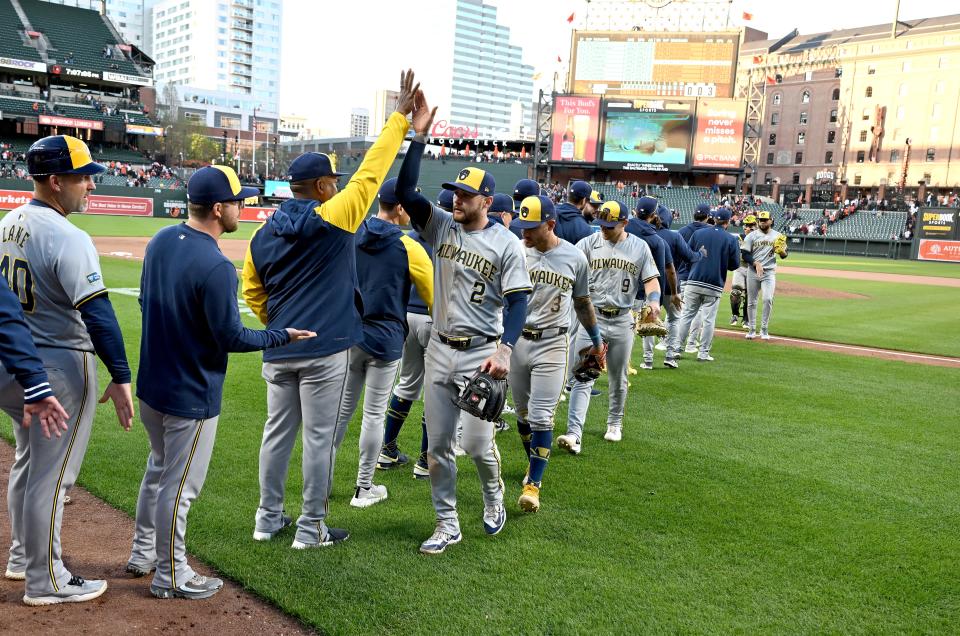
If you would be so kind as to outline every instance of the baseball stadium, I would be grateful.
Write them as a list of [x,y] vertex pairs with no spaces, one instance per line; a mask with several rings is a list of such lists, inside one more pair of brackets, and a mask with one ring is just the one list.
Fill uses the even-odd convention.
[[[0,590],[0,633],[271,633],[286,634],[955,633],[960,631],[959,436],[960,194],[960,15],[916,17],[900,4],[869,26],[856,14],[829,31],[793,29],[792,10],[713,0],[576,0],[515,6],[494,0],[428,0],[442,37],[374,62],[351,46],[349,20],[362,8],[405,30],[417,19],[375,0],[334,12],[329,52],[351,66],[330,78],[371,74],[333,100],[328,88],[288,102],[285,89],[321,9],[300,0],[159,0],[155,2],[0,0],[0,404],[7,416],[0,430],[0,541],[10,546]],[[539,48],[520,37],[533,19],[559,46]]]

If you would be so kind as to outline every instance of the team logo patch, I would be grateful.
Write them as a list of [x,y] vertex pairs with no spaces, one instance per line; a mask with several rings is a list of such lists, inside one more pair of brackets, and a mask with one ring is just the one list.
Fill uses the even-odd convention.
[[530,211],[528,207],[524,206],[520,208],[520,216],[523,218],[527,218],[529,215]]
[[88,274],[86,278],[89,283],[94,283],[101,280],[101,276],[99,273],[95,272],[94,273]]
[[467,179],[470,175],[470,170],[466,168],[462,170],[461,170],[458,176],[458,180],[462,181]]

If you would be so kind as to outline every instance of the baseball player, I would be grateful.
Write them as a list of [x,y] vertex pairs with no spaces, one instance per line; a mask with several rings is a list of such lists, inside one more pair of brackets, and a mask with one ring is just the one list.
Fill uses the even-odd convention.
[[[409,331],[405,340],[397,381],[386,414],[385,422],[384,441],[377,467],[383,471],[408,463],[409,458],[397,448],[397,439],[414,401],[420,398],[424,377],[424,359],[433,323],[427,304],[419,295],[414,285],[411,289],[407,310],[407,322]],[[413,467],[414,479],[428,479],[426,416],[421,418],[421,447],[419,456]],[[453,191],[441,190],[436,204],[448,213],[453,211]],[[407,235],[418,242],[432,260],[432,249],[414,228]]]
[[[627,369],[634,341],[633,322],[630,314],[641,287],[647,301],[655,315],[659,315],[661,294],[658,279],[659,273],[647,243],[625,231],[629,215],[628,208],[617,201],[606,201],[596,215],[602,230],[581,240],[576,246],[586,254],[590,269],[590,294],[603,338],[608,344],[607,360],[609,380],[609,406],[605,439],[614,442],[622,440],[622,427],[628,387]],[[594,381],[586,383],[575,381],[570,398],[566,433],[557,438],[558,446],[574,454],[581,453],[582,435]],[[577,351],[591,344],[589,333],[581,330],[577,336]]]
[[453,449],[458,419],[462,422],[461,446],[473,459],[480,477],[484,502],[483,525],[487,534],[494,535],[503,529],[506,519],[498,449],[494,441],[494,425],[460,410],[454,402],[460,391],[459,383],[479,368],[495,378],[505,378],[510,370],[510,355],[523,327],[530,285],[521,244],[504,227],[490,222],[486,215],[496,189],[492,175],[476,167],[463,168],[455,180],[442,185],[454,191],[454,213],[442,212],[415,191],[419,166],[433,114],[421,93],[413,124],[416,132],[399,173],[398,193],[400,201],[425,240],[434,247],[435,289],[434,326],[425,361],[425,411],[428,434],[428,455],[433,504],[437,514],[436,531],[419,546],[422,553],[437,554],[462,540],[456,508],[456,463]]
[[126,571],[141,577],[156,569],[149,591],[158,598],[206,599],[220,591],[222,580],[197,574],[188,563],[184,544],[188,511],[205,481],[216,433],[229,352],[257,351],[313,337],[313,332],[292,329],[256,331],[243,327],[237,303],[238,280],[234,264],[218,249],[219,236],[236,230],[244,199],[258,195],[258,189],[242,187],[236,173],[228,166],[208,166],[196,171],[187,183],[189,221],[162,229],[147,244],[141,280],[142,335],[137,387],[141,417],[152,447],[138,496],[135,535]]
[[[53,434],[59,437],[67,428],[68,415],[56,398],[24,318],[20,298],[11,292],[5,275],[0,275],[0,362],[6,370],[7,375],[0,374],[0,403],[6,411],[10,402],[8,413],[14,420],[21,419],[21,426],[28,429],[35,418],[44,438],[50,439]],[[22,580],[22,574],[7,568],[6,579]],[[4,270],[9,272],[9,267],[4,265]],[[7,257],[4,252],[0,259]]]
[[692,267],[684,290],[683,311],[681,316],[679,338],[668,347],[667,358],[672,361],[671,367],[677,369],[681,343],[685,342],[697,314],[703,316],[703,332],[697,358],[701,362],[709,362],[714,360],[710,354],[714,332],[715,322],[726,279],[726,272],[739,268],[738,239],[726,230],[732,213],[726,208],[720,208],[713,213],[717,225],[697,230],[690,239],[690,248],[701,252],[703,258]]
[[28,428],[22,418],[25,396],[41,396],[42,382],[28,382],[27,391],[0,381],[0,405],[15,421],[16,459],[10,471],[8,499],[12,539],[6,577],[25,580],[24,603],[31,606],[86,601],[101,596],[108,586],[104,580],[87,580],[68,571],[61,557],[60,533],[64,498],[76,480],[92,430],[98,386],[96,352],[112,377],[100,401],[112,400],[121,426],[129,431],[133,415],[131,377],[121,332],[103,282],[97,253],[90,237],[67,220],[67,215],[86,210],[89,193],[95,189],[92,177],[106,169],[93,161],[86,145],[80,139],[58,134],[35,141],[26,153],[28,171],[34,181],[34,200],[8,213],[0,222],[0,272],[20,301],[22,310],[49,381],[70,417],[67,434],[46,439],[41,426]]
[[[644,196],[639,199],[636,208],[636,217],[629,220],[625,230],[647,243],[660,275],[658,282],[664,294],[664,304],[669,319],[676,320],[681,306],[681,301],[677,287],[677,281],[672,252],[667,244],[657,233],[658,203],[654,197]],[[642,338],[643,357],[642,370],[653,370],[654,346],[654,336],[646,336]],[[635,310],[639,308],[635,302]]]
[[416,90],[412,72],[403,73],[397,109],[343,191],[338,193],[338,173],[327,154],[307,152],[293,161],[288,170],[294,199],[286,200],[251,239],[243,270],[243,297],[257,316],[270,328],[291,326],[307,316],[307,326],[323,337],[279,350],[264,353],[263,376],[267,383],[267,416],[260,451],[260,497],[253,538],[262,541],[271,539],[290,522],[283,508],[290,455],[303,422],[303,505],[292,547],[298,549],[329,546],[348,539],[347,530],[327,527],[325,522],[334,466],[340,400],[346,375],[350,348],[363,341],[362,309],[356,271],[355,234],[364,219],[409,128],[406,116],[412,109]]
[[[673,213],[660,203],[657,209],[657,235],[663,239],[670,249],[677,277],[677,284],[674,288],[681,299],[680,307],[682,308],[682,293],[679,286],[679,272],[682,267],[686,267],[689,274],[689,267],[700,261],[703,256],[701,252],[692,250],[679,232],[670,229],[673,219]],[[672,300],[666,303],[668,335],[662,347],[658,344],[655,348],[666,350],[669,342],[678,340],[680,311],[676,305],[676,301]]]
[[590,338],[593,353],[602,354],[601,335],[589,294],[589,269],[585,253],[555,235],[556,213],[550,198],[540,195],[523,199],[518,218],[513,222],[523,231],[527,268],[533,285],[524,329],[511,357],[509,380],[516,405],[518,431],[529,459],[528,470],[518,505],[525,512],[539,511],[542,480],[551,452],[554,423],[554,413],[563,389],[568,348],[569,313],[574,310]]
[[356,234],[356,266],[363,307],[363,340],[350,349],[346,383],[341,400],[335,448],[339,448],[362,392],[365,396],[359,443],[359,465],[355,493],[349,505],[360,508],[368,507],[388,498],[386,486],[372,483],[384,436],[384,416],[408,331],[406,319],[411,287],[415,286],[430,312],[433,302],[433,266],[424,248],[400,230],[399,224],[408,225],[409,219],[396,197],[396,178],[385,181],[379,192],[379,210],[376,216],[366,219]]
[[749,266],[747,273],[747,302],[748,324],[747,339],[754,339],[756,335],[756,313],[758,297],[762,290],[763,296],[762,321],[760,325],[760,337],[764,340],[770,340],[768,327],[773,305],[776,285],[776,255],[783,259],[787,258],[786,236],[772,229],[773,222],[769,211],[759,211],[756,215],[759,227],[745,237],[741,249],[742,256]]
[[488,211],[488,217],[494,222],[509,228],[513,219],[513,214],[514,202],[511,196],[503,193],[496,193],[493,198],[493,202]]
[[[747,286],[747,272],[749,268],[747,262],[741,259],[740,267],[734,271],[730,295],[730,299],[732,315],[730,325],[735,327],[739,322],[744,325],[748,325],[745,297]],[[739,237],[739,243],[741,247],[745,236],[756,229],[757,224],[755,215],[751,214],[745,217],[743,225],[744,229],[744,233]],[[741,306],[743,315],[741,319]]]
[[[694,232],[700,229],[713,226],[713,219],[710,205],[704,202],[697,205],[693,216],[694,220],[689,224],[678,230],[683,240],[688,243]],[[686,353],[696,353],[698,349],[697,342],[701,336],[703,320],[702,316],[696,315],[691,325],[689,341],[684,344]],[[677,269],[681,296],[692,265],[680,263]]]

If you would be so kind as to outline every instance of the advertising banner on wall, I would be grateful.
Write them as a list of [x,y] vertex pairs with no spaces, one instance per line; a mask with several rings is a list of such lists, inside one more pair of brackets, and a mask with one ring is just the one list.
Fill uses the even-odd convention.
[[150,78],[109,71],[103,71],[103,79],[107,81],[144,86],[152,86],[154,81]]
[[919,245],[918,258],[921,260],[927,260],[960,263],[960,241],[937,240],[931,239],[921,239]]
[[957,212],[949,208],[936,208],[932,209],[922,209],[919,213],[919,228],[918,237],[923,238],[946,239],[960,240],[960,232],[957,221]]
[[47,66],[45,63],[18,59],[5,56],[0,56],[0,67],[16,69],[28,71],[33,71],[46,72]]
[[131,134],[150,136],[164,136],[164,128],[161,127],[135,124],[126,124],[126,133]]
[[9,211],[26,204],[34,197],[32,191],[10,190],[4,189],[0,191],[0,211]]
[[153,216],[153,200],[150,198],[101,195],[90,194],[86,214],[137,216]]
[[559,95],[554,98],[551,138],[550,161],[569,163],[596,163],[596,157],[600,110],[600,98],[591,96]]
[[693,144],[692,168],[718,168],[739,169],[741,165],[744,137],[744,125],[746,113],[746,101],[740,100],[700,99],[697,106],[696,126]]
[[249,206],[245,206],[241,211],[240,216],[240,221],[262,222],[266,221],[269,216],[273,213],[276,208],[270,208]]
[[78,128],[94,130],[103,130],[103,121],[98,121],[88,120],[65,117],[44,115],[39,115],[39,124],[52,126]]

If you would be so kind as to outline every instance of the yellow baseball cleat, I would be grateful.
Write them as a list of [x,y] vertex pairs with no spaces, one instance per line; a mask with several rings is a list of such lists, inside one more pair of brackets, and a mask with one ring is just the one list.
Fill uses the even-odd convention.
[[628,375],[636,375],[638,372],[632,365],[628,365]]
[[535,484],[528,483],[524,485],[523,490],[518,502],[519,507],[525,512],[537,512],[540,507],[539,495],[540,489]]

